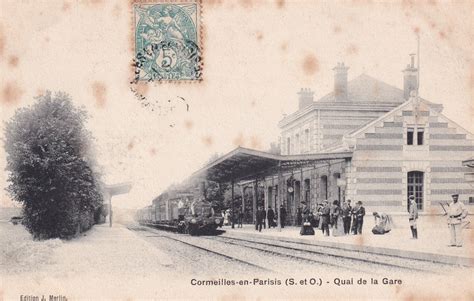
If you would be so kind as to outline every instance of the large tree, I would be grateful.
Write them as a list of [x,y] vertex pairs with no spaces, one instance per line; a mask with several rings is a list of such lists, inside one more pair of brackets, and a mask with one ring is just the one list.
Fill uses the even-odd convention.
[[91,152],[92,134],[84,128],[84,124],[87,118],[86,112],[82,109],[76,108],[67,94],[61,93],[52,94],[49,92],[36,98],[37,102],[33,106],[19,109],[6,125],[5,134],[5,148],[7,155],[7,168],[10,184],[8,189],[14,200],[22,203],[24,216],[23,223],[35,239],[59,238],[69,238],[88,229],[94,224],[94,214],[102,207],[102,197],[96,165]]

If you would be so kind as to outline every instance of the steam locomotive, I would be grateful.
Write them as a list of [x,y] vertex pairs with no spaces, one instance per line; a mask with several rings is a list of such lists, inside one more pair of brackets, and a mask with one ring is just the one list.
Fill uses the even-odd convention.
[[223,217],[217,211],[211,202],[207,201],[203,198],[196,198],[191,194],[175,193],[171,196],[168,192],[154,199],[152,205],[148,206],[137,211],[137,220],[140,225],[148,226],[175,231],[179,233],[186,233],[191,235],[208,234],[215,234],[217,229],[223,225]]

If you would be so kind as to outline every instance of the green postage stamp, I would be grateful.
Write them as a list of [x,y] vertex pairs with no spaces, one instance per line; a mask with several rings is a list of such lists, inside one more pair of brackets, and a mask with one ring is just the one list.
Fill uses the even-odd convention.
[[202,79],[202,51],[200,31],[201,11],[199,0],[190,0],[184,1],[177,0],[173,1],[138,1],[133,4],[135,51],[134,65],[135,69],[135,82],[142,81],[198,81]]

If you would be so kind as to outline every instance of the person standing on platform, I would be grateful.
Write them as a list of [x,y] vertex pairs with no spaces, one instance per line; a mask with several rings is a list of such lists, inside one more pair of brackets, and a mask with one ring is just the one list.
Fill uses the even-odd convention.
[[280,215],[279,213],[280,218],[281,228],[284,228],[285,224],[286,216],[287,213],[286,210],[283,205],[280,205]]
[[310,209],[304,200],[300,203],[304,206],[303,207],[301,211],[302,217],[302,223],[300,231],[300,235],[314,235],[314,230],[310,222],[310,213],[311,213]]
[[301,202],[301,203],[303,206],[301,210],[302,214],[302,222],[306,221],[304,220],[308,221],[310,210],[310,209],[306,202],[304,201]]
[[257,206],[257,211],[255,213],[255,230],[258,231],[259,223],[260,208],[258,207]]
[[417,239],[418,238],[417,233],[417,227],[418,211],[417,204],[413,195],[409,195],[409,221],[413,239]]
[[352,219],[352,234],[357,235],[357,226],[358,228],[357,221],[357,211],[359,207],[358,203],[355,203],[355,204],[351,211]]
[[321,220],[321,228],[323,235],[329,236],[329,231],[330,217],[331,209],[329,205],[327,200],[324,200],[323,203],[323,207],[322,207],[320,212]]
[[463,203],[458,201],[459,195],[454,193],[452,196],[453,201],[449,204],[447,212],[448,216],[448,223],[450,230],[450,246],[462,247],[463,240],[462,237],[462,227],[463,229],[462,220],[469,214]]
[[352,208],[350,204],[351,200],[346,200],[348,201],[344,201],[341,209],[342,213],[343,226],[345,235],[349,235],[350,234],[351,218],[351,214]]
[[224,213],[224,225],[229,225],[230,222],[229,217],[230,215],[229,210],[225,210]]
[[275,217],[274,212],[271,206],[268,206],[267,215],[268,224],[269,228],[270,230],[270,228],[275,226],[274,223],[274,219]]
[[266,223],[267,213],[264,206],[261,206],[262,216],[262,221],[263,229],[266,229]]
[[333,230],[332,232],[333,236],[340,236],[344,234],[343,223],[341,213],[341,208],[338,200],[334,200],[333,204],[331,208],[331,216],[332,222],[331,220]]
[[315,217],[315,215],[313,211],[314,210],[310,210],[309,216],[309,220],[311,225],[313,228],[318,227],[318,223],[316,223],[320,220],[318,219],[316,219],[317,213]]
[[321,203],[318,203],[316,207],[316,211],[314,216],[315,222],[315,227],[322,229],[321,228],[321,213],[322,207],[323,207]]
[[362,205],[362,201],[358,201],[353,211],[353,215],[354,217],[353,222],[355,219],[355,225],[354,230],[355,228],[354,234],[358,234],[358,235],[362,234],[363,221],[364,219],[365,213],[365,209]]
[[262,229],[262,225],[265,221],[264,214],[264,209],[263,211],[262,207],[258,207],[256,214],[256,231],[257,229],[260,233]]
[[238,228],[242,228],[243,227],[242,223],[243,223],[244,214],[241,208],[238,213]]

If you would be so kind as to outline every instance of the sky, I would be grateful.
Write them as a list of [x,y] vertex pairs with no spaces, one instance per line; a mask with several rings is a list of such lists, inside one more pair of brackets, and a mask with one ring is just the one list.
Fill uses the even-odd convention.
[[[108,184],[131,181],[133,185],[130,194],[114,197],[114,207],[137,208],[150,204],[151,200],[171,184],[182,180],[201,167],[215,153],[224,154],[239,146],[267,150],[271,142],[278,141],[279,131],[277,124],[283,115],[293,113],[298,107],[297,92],[303,87],[312,89],[317,99],[332,91],[334,78],[332,68],[340,61],[349,66],[349,80],[364,73],[397,87],[403,88],[402,70],[409,62],[409,54],[417,51],[416,35],[420,34],[420,96],[444,106],[444,114],[468,130],[474,132],[472,24],[472,4],[468,2],[411,1],[374,3],[370,1],[202,1],[201,33],[204,63],[202,81],[194,83],[149,83],[138,87],[147,99],[164,105],[175,104],[175,110],[165,113],[144,106],[131,90],[133,47],[133,14],[129,2],[91,0],[86,1],[1,1],[0,8],[0,110],[2,144],[4,123],[9,120],[17,109],[34,103],[34,97],[47,90],[68,92],[77,106],[83,106],[90,116],[86,127],[93,132],[97,159],[103,171],[103,179]],[[12,206],[9,195],[2,188],[1,205]],[[0,168],[5,169],[6,153],[0,148]],[[7,187],[6,173],[1,173],[0,186]],[[180,99],[185,99],[188,110]]]

